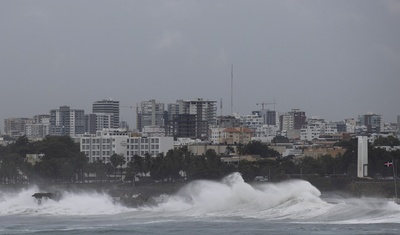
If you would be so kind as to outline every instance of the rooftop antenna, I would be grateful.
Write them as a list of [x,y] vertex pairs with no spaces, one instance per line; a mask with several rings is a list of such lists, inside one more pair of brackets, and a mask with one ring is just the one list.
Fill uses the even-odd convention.
[[233,63],[231,66],[231,114],[233,117]]
[[223,111],[223,101],[221,97],[220,99],[220,116],[224,115],[223,114],[222,109]]

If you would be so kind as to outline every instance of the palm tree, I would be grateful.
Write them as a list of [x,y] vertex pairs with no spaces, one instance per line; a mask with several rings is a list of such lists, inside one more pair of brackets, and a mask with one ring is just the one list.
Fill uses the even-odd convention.
[[112,165],[114,168],[114,172],[115,178],[114,176],[114,181],[116,181],[116,176],[117,168],[118,166],[122,166],[126,162],[124,156],[120,154],[115,154],[115,153],[110,157],[110,161]]
[[129,180],[132,181],[133,185],[135,185],[135,179],[137,174],[142,173],[144,172],[143,167],[144,163],[143,158],[138,155],[134,155],[132,161],[128,162],[127,165],[125,177],[125,180]]

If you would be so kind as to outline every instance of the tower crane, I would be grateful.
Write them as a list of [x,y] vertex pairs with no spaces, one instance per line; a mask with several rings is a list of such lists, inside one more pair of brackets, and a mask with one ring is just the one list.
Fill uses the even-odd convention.
[[274,106],[274,111],[275,109],[275,105],[277,104],[274,99],[274,102],[270,103],[272,102],[264,102],[256,103],[256,105],[261,105],[262,106],[262,110],[264,110],[265,105],[269,105],[273,104]]

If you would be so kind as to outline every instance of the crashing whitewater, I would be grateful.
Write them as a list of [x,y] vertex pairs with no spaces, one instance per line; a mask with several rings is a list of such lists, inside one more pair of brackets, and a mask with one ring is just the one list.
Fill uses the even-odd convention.
[[237,217],[273,221],[281,221],[299,223],[344,223],[348,224],[357,223],[400,223],[400,206],[393,202],[386,199],[368,198],[336,198],[328,200],[322,200],[320,191],[306,181],[298,180],[292,180],[279,183],[266,183],[253,186],[244,182],[239,173],[233,173],[219,182],[202,180],[192,182],[183,187],[176,195],[163,195],[155,199],[160,203],[155,205],[137,208],[129,208],[114,202],[112,198],[106,194],[100,193],[66,193],[60,201],[46,200],[39,206],[31,195],[38,191],[35,187],[12,194],[0,192],[0,217],[9,215],[44,216],[102,216],[122,214],[131,217],[139,217],[143,216],[156,218],[183,217],[189,217],[232,218]]

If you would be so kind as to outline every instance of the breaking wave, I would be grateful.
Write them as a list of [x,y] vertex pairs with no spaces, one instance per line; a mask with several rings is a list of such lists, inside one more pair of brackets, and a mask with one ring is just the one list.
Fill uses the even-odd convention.
[[18,193],[5,193],[0,196],[0,215],[10,215],[14,214],[25,215],[91,215],[117,214],[129,211],[129,209],[113,202],[113,199],[107,195],[102,193],[78,193],[80,194],[65,192],[60,201],[56,201],[49,199],[43,199],[40,204],[32,195],[40,190],[33,186],[32,188],[24,190]]
[[279,183],[266,183],[251,185],[243,181],[240,173],[234,173],[217,182],[204,180],[190,182],[174,195],[164,195],[154,200],[159,202],[155,205],[136,208],[129,208],[113,202],[112,198],[106,194],[100,193],[66,193],[60,201],[47,200],[39,206],[31,195],[37,192],[37,188],[33,188],[14,194],[0,194],[0,215],[55,215],[59,216],[80,215],[112,215],[124,213],[124,218],[129,219],[136,218],[147,219],[151,221],[175,219],[200,218],[221,219],[248,218],[269,221],[301,223],[328,223],[351,224],[376,223],[400,223],[400,206],[389,199],[367,198],[350,198],[332,197],[328,199],[321,198],[321,192],[308,182],[301,180],[292,180]]
[[366,198],[359,199],[353,198],[333,198],[336,200],[329,199],[329,202],[320,198],[321,194],[319,190],[306,181],[300,180],[292,180],[279,183],[266,183],[253,186],[244,182],[239,173],[235,173],[226,177],[219,182],[201,180],[190,183],[184,187],[175,195],[169,197],[157,206],[149,209],[154,212],[160,213],[171,214],[182,216],[193,216],[232,217],[251,218],[272,221],[279,221],[309,223],[345,223],[349,224],[354,223],[400,223],[400,206],[393,202],[386,199]]

